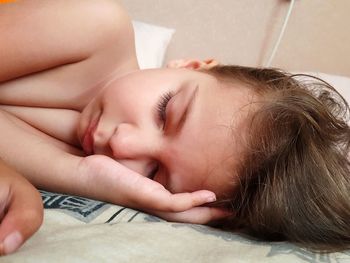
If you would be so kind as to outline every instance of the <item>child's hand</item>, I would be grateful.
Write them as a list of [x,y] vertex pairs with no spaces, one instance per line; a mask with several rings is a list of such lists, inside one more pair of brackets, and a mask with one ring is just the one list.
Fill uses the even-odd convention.
[[0,161],[0,218],[1,222],[0,227],[0,255],[9,254],[18,249],[23,243],[27,239],[35,233],[41,225],[43,217],[43,206],[41,197],[38,191],[23,177]]
[[91,155],[93,156],[84,157],[80,163],[78,176],[85,177],[84,189],[85,193],[80,193],[90,197],[130,207],[152,212],[167,219],[172,219],[175,221],[188,221],[192,222],[205,223],[223,216],[223,212],[217,208],[199,207],[198,206],[215,201],[215,193],[205,190],[189,193],[182,193],[172,194],[160,184],[129,169],[108,157],[100,155]]
[[213,221],[220,220],[234,215],[234,213],[223,208],[202,206],[200,207],[195,207],[185,211],[181,212],[168,212],[154,211],[146,210],[146,212],[153,214],[164,219],[168,221],[177,222],[196,224],[207,224]]

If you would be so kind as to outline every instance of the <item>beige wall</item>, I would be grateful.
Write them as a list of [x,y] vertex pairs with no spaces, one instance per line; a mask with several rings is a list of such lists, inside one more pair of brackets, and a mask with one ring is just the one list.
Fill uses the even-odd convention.
[[[168,50],[167,59],[187,57],[194,57],[205,58],[214,57],[225,63],[229,63],[254,66],[264,65],[276,40],[289,4],[289,0],[121,0],[134,19],[169,27],[175,28],[176,32]],[[350,76],[350,0],[296,0],[295,8],[292,13],[288,27],[272,66],[297,71],[319,71],[341,75]]]

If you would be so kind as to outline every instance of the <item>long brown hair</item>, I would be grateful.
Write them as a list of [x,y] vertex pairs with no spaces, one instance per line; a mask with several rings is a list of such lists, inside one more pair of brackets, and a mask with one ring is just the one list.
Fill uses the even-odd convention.
[[348,124],[349,108],[347,103],[335,89],[320,79],[304,75],[291,75],[280,70],[231,66],[216,66],[208,71],[221,80],[239,82],[251,88],[257,95],[257,109],[250,118],[244,149],[244,156],[236,172],[239,176],[239,185],[229,203],[236,213],[226,225],[233,229],[240,229],[249,234],[261,239],[273,241],[287,240],[314,250],[333,251],[350,248],[350,170],[349,159],[350,129]]

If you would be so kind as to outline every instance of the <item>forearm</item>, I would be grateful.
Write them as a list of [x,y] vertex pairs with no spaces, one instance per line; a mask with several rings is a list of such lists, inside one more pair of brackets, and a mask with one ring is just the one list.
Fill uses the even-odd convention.
[[[0,125],[1,129],[0,144],[0,157],[24,176],[37,187],[51,191],[77,195],[149,211],[180,212],[187,210],[192,208],[214,200],[216,195],[208,191],[197,191],[193,193],[184,193],[172,194],[160,184],[130,170],[107,156],[97,155],[82,157],[69,153],[40,136],[20,127],[20,120],[16,123],[16,118],[5,112],[0,112]],[[197,219],[190,222],[204,222],[214,214],[211,208],[200,218],[206,219],[201,221]],[[182,213],[174,219],[180,221],[188,221],[188,213]],[[165,217],[171,219],[168,213]]]
[[0,144],[0,158],[28,179],[33,184],[39,188],[55,191],[59,191],[70,192],[77,185],[79,185],[78,179],[73,175],[80,157],[70,153],[71,149],[64,149],[64,146],[54,143],[44,136],[39,136],[40,131],[30,133],[30,129],[24,129],[27,124],[5,112],[0,111],[0,125],[1,129]]
[[32,184],[38,188],[50,191],[82,196],[114,203],[119,203],[123,198],[122,194],[116,192],[118,182],[112,174],[105,173],[90,169],[89,163],[83,161],[86,159],[80,156],[81,152],[74,148],[62,143],[34,128],[9,113],[0,110],[0,125],[1,129],[0,144],[0,158],[29,180]]

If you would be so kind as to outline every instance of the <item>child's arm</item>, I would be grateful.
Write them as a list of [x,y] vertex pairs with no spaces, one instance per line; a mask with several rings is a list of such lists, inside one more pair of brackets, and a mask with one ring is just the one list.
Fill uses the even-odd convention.
[[[0,144],[0,157],[26,177],[32,183],[37,187],[46,190],[78,195],[148,211],[156,212],[182,212],[194,208],[198,211],[197,206],[213,201],[214,193],[205,190],[188,193],[171,194],[162,185],[128,169],[109,157],[97,155],[82,157],[68,153],[63,145],[53,143],[49,137],[8,113],[0,110],[0,125],[1,129]],[[203,208],[191,222],[198,222],[209,221],[218,217],[215,209],[209,209]],[[181,215],[173,218],[177,221],[190,221]],[[167,218],[173,219],[168,213]]]
[[1,159],[0,162],[0,218],[1,222],[0,227],[0,255],[12,253],[26,240],[36,232],[40,226],[43,218],[43,206],[41,197],[39,193],[27,180],[12,169],[5,165]]
[[[107,69],[119,69],[123,65],[135,67],[134,44],[130,20],[126,14],[114,0],[83,0],[65,1],[19,0],[13,3],[0,6],[0,29],[1,35],[0,50],[5,51],[0,53],[0,66],[1,98],[2,104],[53,107],[67,107],[67,103],[63,106],[54,104],[48,99],[60,97],[74,84],[68,82],[67,73],[61,65],[68,65],[72,74],[83,74],[76,80],[90,82],[103,73],[108,75]],[[208,191],[173,195],[160,185],[129,170],[110,159],[104,159],[108,165],[101,168],[96,160],[103,157],[84,158],[69,153],[76,153],[75,149],[37,130],[8,113],[0,112],[0,157],[14,167],[35,185],[44,189],[80,195],[143,209],[164,211],[181,211],[207,202]],[[41,75],[40,81],[34,77],[39,74],[30,74],[31,82],[23,83],[29,77],[22,79],[17,77],[44,70],[47,74]],[[40,105],[33,102],[38,97],[42,103],[43,87],[46,87],[45,101],[51,105]],[[14,92],[13,88],[25,90],[25,96],[17,96],[22,92]],[[56,75],[48,69],[61,67],[55,72]],[[79,64],[74,70],[70,67]],[[16,81],[7,81],[16,77]]]

